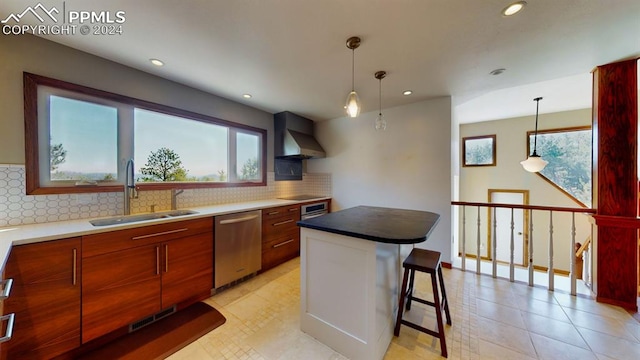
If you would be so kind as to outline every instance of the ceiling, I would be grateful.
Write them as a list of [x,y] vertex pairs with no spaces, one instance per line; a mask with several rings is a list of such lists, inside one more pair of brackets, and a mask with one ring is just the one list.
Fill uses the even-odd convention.
[[[361,46],[355,50],[355,85],[365,112],[377,110],[379,84],[373,73],[384,69],[388,75],[382,82],[382,106],[387,108],[444,96],[453,96],[454,115],[463,123],[534,114],[534,97],[543,96],[540,113],[590,107],[591,103],[591,82],[589,73],[595,66],[640,56],[640,0],[528,0],[524,10],[509,18],[500,13],[511,0],[278,0],[65,0],[65,10],[125,11],[126,16],[121,35],[48,35],[47,39],[273,113],[288,110],[318,121],[343,117],[346,97],[351,88],[351,52],[344,43],[351,36],[361,36]],[[4,20],[10,13],[19,13],[38,2],[33,0],[1,0],[0,17]],[[41,0],[44,6],[62,8],[63,1]],[[162,59],[166,66],[156,67],[149,63],[150,58]],[[35,17],[25,16],[20,23],[39,24]],[[496,68],[506,68],[503,74],[495,76],[488,74]],[[402,90],[413,89],[413,96],[402,96]],[[252,94],[251,100],[242,98],[245,93]]]

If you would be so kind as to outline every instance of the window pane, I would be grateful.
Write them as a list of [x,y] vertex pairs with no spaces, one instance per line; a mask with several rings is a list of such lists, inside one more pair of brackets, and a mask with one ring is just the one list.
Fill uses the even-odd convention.
[[[591,174],[592,132],[590,128],[582,130],[561,130],[539,131],[537,139],[537,154],[549,163],[539,174],[586,206],[591,206],[592,191],[591,186]],[[529,143],[530,148],[529,153],[533,152],[534,136],[530,134]]]
[[117,126],[118,116],[117,109],[113,107],[51,95],[49,99],[50,111],[49,125],[50,129],[49,155],[51,181],[98,181],[102,180],[115,181],[117,177]]
[[261,180],[260,144],[260,138],[256,135],[238,132],[236,138],[237,150],[236,148],[237,160],[237,177],[241,180]]
[[141,109],[134,109],[134,148],[136,171],[136,181],[155,182],[168,182],[185,181],[198,182],[227,181],[228,167],[228,128],[222,126]]

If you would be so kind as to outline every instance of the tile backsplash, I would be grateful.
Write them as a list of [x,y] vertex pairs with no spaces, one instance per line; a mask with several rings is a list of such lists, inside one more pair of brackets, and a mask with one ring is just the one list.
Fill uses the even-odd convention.
[[[49,195],[25,195],[25,169],[23,165],[0,165],[0,227],[120,215],[124,213],[123,192]],[[307,194],[326,196],[332,196],[331,174],[303,174],[303,181],[274,181],[274,172],[267,172],[267,186],[200,189],[186,189],[177,198],[177,208],[180,209],[210,205],[270,199],[278,197]],[[171,196],[169,189],[157,191],[140,191],[137,199],[131,200],[131,213],[151,212],[152,205],[156,211],[170,210]]]

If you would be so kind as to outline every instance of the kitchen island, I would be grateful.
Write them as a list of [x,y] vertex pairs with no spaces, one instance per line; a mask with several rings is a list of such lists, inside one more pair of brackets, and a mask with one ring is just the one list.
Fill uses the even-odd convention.
[[301,330],[351,359],[382,359],[391,341],[399,292],[402,244],[414,244],[426,241],[441,216],[432,212],[364,206],[360,206],[297,222],[301,229],[301,264],[300,268],[301,288]]

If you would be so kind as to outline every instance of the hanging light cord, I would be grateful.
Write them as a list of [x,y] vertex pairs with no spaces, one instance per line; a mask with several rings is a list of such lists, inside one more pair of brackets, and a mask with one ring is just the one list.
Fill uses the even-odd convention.
[[538,156],[536,151],[537,147],[537,134],[538,120],[538,116],[539,102],[542,98],[543,97],[539,97],[534,99],[535,102],[536,100],[536,116],[535,123],[534,142],[534,149],[532,155],[533,156]]
[[379,81],[379,115],[383,115],[381,113],[382,104],[381,106],[381,84],[382,78],[380,78]]
[[354,76],[355,68],[354,64],[355,62],[354,58],[355,56],[355,50],[356,49],[352,48],[352,92],[355,91],[354,80],[355,74]]

